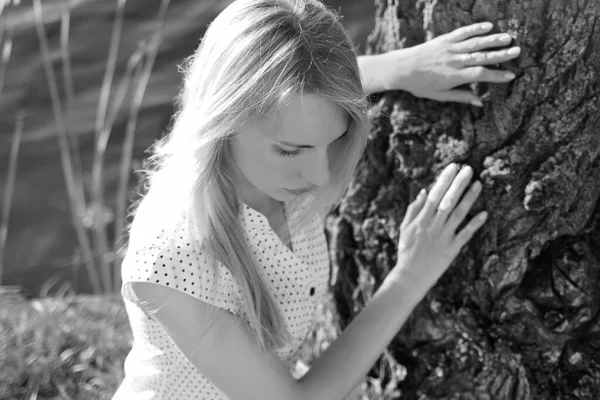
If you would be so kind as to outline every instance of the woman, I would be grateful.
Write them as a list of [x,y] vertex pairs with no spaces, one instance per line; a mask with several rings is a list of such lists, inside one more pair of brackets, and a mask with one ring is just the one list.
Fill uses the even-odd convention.
[[316,0],[241,0],[233,2],[210,25],[197,51],[185,63],[185,78],[172,131],[154,149],[147,193],[137,209],[122,270],[122,292],[134,335],[133,347],[125,362],[126,376],[113,399],[343,399],[353,390],[399,329],[412,310],[485,220],[481,213],[456,234],[482,187],[478,182],[470,185],[472,170],[452,164],[446,168],[428,194],[425,190],[411,203],[402,222],[397,264],[365,309],[311,367],[299,380],[292,376],[298,349],[310,330],[315,308],[327,290],[329,267],[322,217],[341,199],[366,144],[366,92],[402,88],[422,97],[477,103],[474,94],[450,90],[454,86],[478,80],[505,82],[504,71],[488,71],[479,66],[515,58],[507,52],[476,52],[508,44],[497,35],[473,38],[491,29],[481,24],[459,29],[416,48],[357,59],[352,43],[336,16]]

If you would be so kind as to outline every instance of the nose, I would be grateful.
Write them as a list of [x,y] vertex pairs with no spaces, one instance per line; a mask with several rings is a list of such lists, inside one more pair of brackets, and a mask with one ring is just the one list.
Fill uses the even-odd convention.
[[329,158],[327,153],[327,149],[319,149],[315,151],[314,157],[309,157],[307,161],[307,165],[304,166],[303,178],[318,187],[326,185],[330,179],[330,175]]

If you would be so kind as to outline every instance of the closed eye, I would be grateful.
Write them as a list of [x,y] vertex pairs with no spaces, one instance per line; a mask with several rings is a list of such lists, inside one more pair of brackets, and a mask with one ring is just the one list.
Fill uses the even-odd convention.
[[[276,141],[279,143],[283,145],[288,147],[292,147],[298,149],[312,149],[316,147],[312,145],[300,144],[284,141]],[[347,137],[349,131],[348,129],[345,131],[339,136],[334,141]]]
[[[291,143],[285,142],[280,142],[287,145],[297,148],[293,150],[286,150],[274,144],[274,149],[280,156],[292,158],[300,154],[301,150],[306,148],[307,149],[311,149],[315,147],[308,145],[296,145]],[[350,130],[346,130],[342,135],[335,139],[335,141],[339,141],[344,139],[348,137],[349,131]]]
[[277,153],[282,156],[291,158],[296,156],[300,154],[300,149],[292,150],[293,151],[286,150],[280,147],[275,145],[274,147]]

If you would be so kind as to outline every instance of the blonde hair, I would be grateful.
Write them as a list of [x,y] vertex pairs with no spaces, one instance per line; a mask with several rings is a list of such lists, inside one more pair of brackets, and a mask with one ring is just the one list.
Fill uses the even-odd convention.
[[178,107],[170,133],[154,145],[148,173],[149,190],[142,203],[149,202],[168,210],[172,216],[184,216],[195,241],[194,245],[230,271],[242,293],[250,325],[250,330],[262,350],[285,345],[291,339],[276,301],[259,273],[259,267],[246,241],[239,216],[241,206],[237,190],[231,177],[228,142],[256,118],[281,108],[292,96],[303,93],[313,93],[337,105],[347,112],[350,120],[349,131],[341,143],[339,155],[332,161],[330,182],[293,205],[289,231],[294,232],[318,214],[323,215],[338,204],[349,184],[367,141],[366,116],[367,99],[363,91],[354,44],[335,13],[316,0],[237,0],[230,5],[216,17],[207,30],[197,50],[183,63],[184,84],[177,101]]

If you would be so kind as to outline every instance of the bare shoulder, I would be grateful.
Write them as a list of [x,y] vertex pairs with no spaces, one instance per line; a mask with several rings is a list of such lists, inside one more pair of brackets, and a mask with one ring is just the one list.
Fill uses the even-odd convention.
[[[149,282],[130,282],[134,302],[149,316],[161,325],[172,338],[187,338],[190,332],[195,332],[194,339],[202,337],[203,341],[195,341],[193,346],[201,346],[202,350],[208,351],[215,348],[226,339],[227,333],[240,328],[243,324],[239,317],[230,311],[210,304],[195,297],[170,287]],[[186,347],[186,340],[181,345]]]

